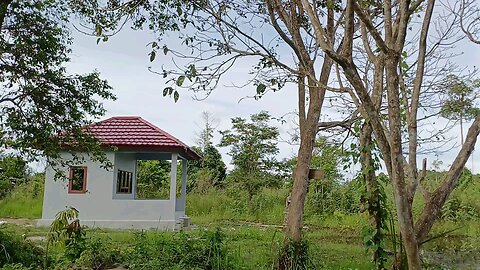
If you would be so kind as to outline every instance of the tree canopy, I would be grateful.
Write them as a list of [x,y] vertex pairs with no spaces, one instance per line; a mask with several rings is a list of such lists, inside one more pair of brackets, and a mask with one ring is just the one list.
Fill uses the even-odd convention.
[[83,149],[95,152],[98,158],[102,157],[95,140],[81,130],[92,119],[105,114],[100,99],[115,99],[106,80],[100,78],[99,73],[95,71],[88,74],[68,74],[65,65],[69,61],[70,45],[72,41],[67,26],[70,19],[71,11],[64,1],[49,0],[43,1],[4,0],[0,4],[0,147],[12,149],[31,158],[43,155],[52,158],[56,158],[65,141],[76,141]]
[[263,111],[259,113],[251,115],[250,121],[240,117],[232,118],[232,129],[220,131],[222,138],[219,147],[231,147],[228,153],[232,158],[232,163],[236,169],[240,170],[246,173],[265,172],[273,168],[275,161],[275,156],[279,150],[277,144],[279,133],[278,128],[269,125],[271,118],[268,112]]
[[445,90],[444,90],[446,98],[442,104],[441,115],[446,118],[454,120],[466,120],[466,121],[474,119],[480,112],[480,110],[477,106],[476,101],[480,94],[480,80],[474,80],[464,79],[455,75],[447,75],[442,84]]

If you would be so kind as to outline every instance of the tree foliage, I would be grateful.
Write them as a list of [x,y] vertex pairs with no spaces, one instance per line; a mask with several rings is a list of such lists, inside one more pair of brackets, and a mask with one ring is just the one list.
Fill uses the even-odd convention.
[[273,169],[276,163],[275,156],[279,150],[277,144],[279,133],[278,128],[269,125],[271,118],[270,113],[263,111],[259,113],[251,115],[250,122],[243,118],[237,117],[231,119],[232,124],[232,128],[228,130],[220,131],[222,138],[219,147],[231,147],[228,153],[232,158],[232,163],[236,169],[245,173],[266,172]]
[[0,10],[0,71],[0,146],[17,150],[31,157],[42,154],[54,159],[65,142],[77,142],[84,149],[92,151],[97,150],[96,157],[102,157],[95,140],[82,131],[82,127],[87,124],[89,119],[98,117],[105,114],[100,99],[114,99],[110,87],[105,80],[101,79],[98,72],[80,75],[70,75],[64,65],[69,61],[70,45],[72,41],[66,26],[69,20],[70,10],[63,1],[50,0],[44,1],[32,1],[8,0],[2,2]]
[[250,121],[241,117],[232,118],[232,128],[228,130],[220,131],[222,137],[219,146],[224,147],[231,147],[228,153],[232,158],[231,162],[234,166],[234,170],[230,173],[229,178],[234,185],[239,185],[242,189],[246,190],[251,198],[258,192],[261,187],[266,186],[278,185],[280,178],[276,175],[280,164],[275,157],[279,150],[277,144],[279,133],[278,128],[270,125],[271,117],[268,112],[264,111],[250,116]]
[[441,85],[444,90],[446,97],[442,105],[441,111],[441,115],[446,118],[453,120],[464,120],[468,121],[474,119],[480,113],[480,109],[477,107],[476,100],[480,94],[480,80],[474,80],[462,79],[461,77],[454,75],[447,75],[442,84]]
[[137,196],[140,198],[159,198],[159,196],[163,198],[169,196],[170,178],[171,163],[165,160],[139,160],[137,164]]
[[[193,160],[188,162],[188,172],[189,182],[191,186],[190,189],[197,187],[200,185],[204,186],[201,189],[208,187],[214,187],[221,188],[225,186],[226,170],[226,166],[222,159],[220,152],[212,144],[208,144],[203,151],[199,148],[195,147],[193,148],[196,152],[202,156],[202,160]],[[204,183],[200,183],[202,179]]]
[[29,172],[28,165],[27,167],[27,162],[20,157],[8,155],[4,156],[0,156],[0,198],[4,197],[4,196],[10,192],[14,185],[25,181],[28,176]]

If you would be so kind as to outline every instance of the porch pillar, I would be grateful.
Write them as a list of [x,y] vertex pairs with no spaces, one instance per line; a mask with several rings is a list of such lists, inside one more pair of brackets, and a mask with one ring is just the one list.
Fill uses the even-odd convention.
[[170,201],[172,202],[174,211],[175,211],[176,203],[176,188],[177,168],[177,164],[178,154],[176,153],[172,153],[171,160],[170,185]]
[[182,208],[184,212],[186,208],[186,204],[187,180],[187,161],[186,159],[182,159],[182,179],[181,192],[181,196]]

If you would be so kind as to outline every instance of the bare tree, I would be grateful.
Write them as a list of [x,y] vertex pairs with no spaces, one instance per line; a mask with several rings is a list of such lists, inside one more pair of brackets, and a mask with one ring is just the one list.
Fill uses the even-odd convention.
[[[429,192],[422,188],[426,203],[425,207],[418,221],[414,223],[412,212],[412,205],[415,193],[420,185],[426,170],[426,160],[423,164],[423,172],[419,175],[417,165],[418,135],[417,130],[419,102],[424,89],[425,60],[427,55],[427,42],[435,1],[397,1],[393,3],[389,0],[365,4],[351,0],[347,1],[345,9],[345,20],[343,32],[344,40],[340,51],[336,50],[326,42],[324,27],[320,20],[320,13],[315,5],[306,0],[301,1],[315,32],[315,36],[323,51],[329,55],[333,61],[340,65],[348,82],[353,88],[351,95],[358,109],[373,131],[393,186],[398,221],[407,258],[409,269],[421,269],[419,246],[425,241],[430,230],[448,196],[454,188],[468,158],[473,150],[480,128],[480,117],[476,118],[469,130],[465,142],[441,185],[434,192]],[[385,75],[374,79],[373,84],[386,91],[388,105],[386,117],[379,115],[374,101],[361,77],[353,54],[354,42],[358,35],[368,41],[364,43],[365,50],[376,65],[376,71],[383,70]],[[417,62],[413,65],[416,69],[412,87],[406,90],[402,71],[404,70],[402,58],[408,34],[411,28],[414,14],[419,12],[423,15],[418,43]],[[407,129],[408,149],[402,148],[402,129]],[[360,24],[360,32],[355,26],[356,18]],[[423,13],[419,10],[420,5],[425,5]],[[374,40],[373,45],[367,40]]]
[[470,41],[476,44],[480,44],[480,8],[476,0],[463,0],[455,2],[455,6],[450,10],[455,13],[459,22],[460,28]]
[[212,113],[207,111],[203,111],[201,115],[202,119],[201,127],[200,125],[201,130],[195,134],[197,136],[196,137],[195,141],[198,147],[203,151],[209,146],[213,144],[211,140],[213,139],[214,133],[219,124],[219,119],[215,117],[216,116]]

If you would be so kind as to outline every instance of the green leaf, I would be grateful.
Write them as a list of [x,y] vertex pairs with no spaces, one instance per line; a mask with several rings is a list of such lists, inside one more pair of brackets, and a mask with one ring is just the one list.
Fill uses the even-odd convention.
[[95,27],[95,32],[97,36],[101,36],[102,35],[102,31],[103,31],[101,26],[99,25],[101,24],[96,24]]
[[167,54],[169,50],[167,46],[165,44],[163,47],[163,51],[164,55],[168,55]]
[[153,62],[154,61],[156,56],[156,52],[154,51],[153,50],[150,54],[150,62]]
[[169,88],[170,88],[172,87],[167,87],[163,89],[163,95],[164,97],[167,96],[168,92],[169,92]]
[[258,95],[260,95],[264,93],[266,89],[266,85],[262,84],[259,84],[257,87],[256,91]]
[[175,91],[174,94],[174,98],[175,104],[177,102],[179,98],[179,94],[178,91]]
[[186,76],[182,75],[178,77],[176,82],[177,86],[182,86],[184,82],[185,78],[185,77]]
[[197,71],[195,65],[192,64],[191,67],[191,75],[195,77],[197,75]]

